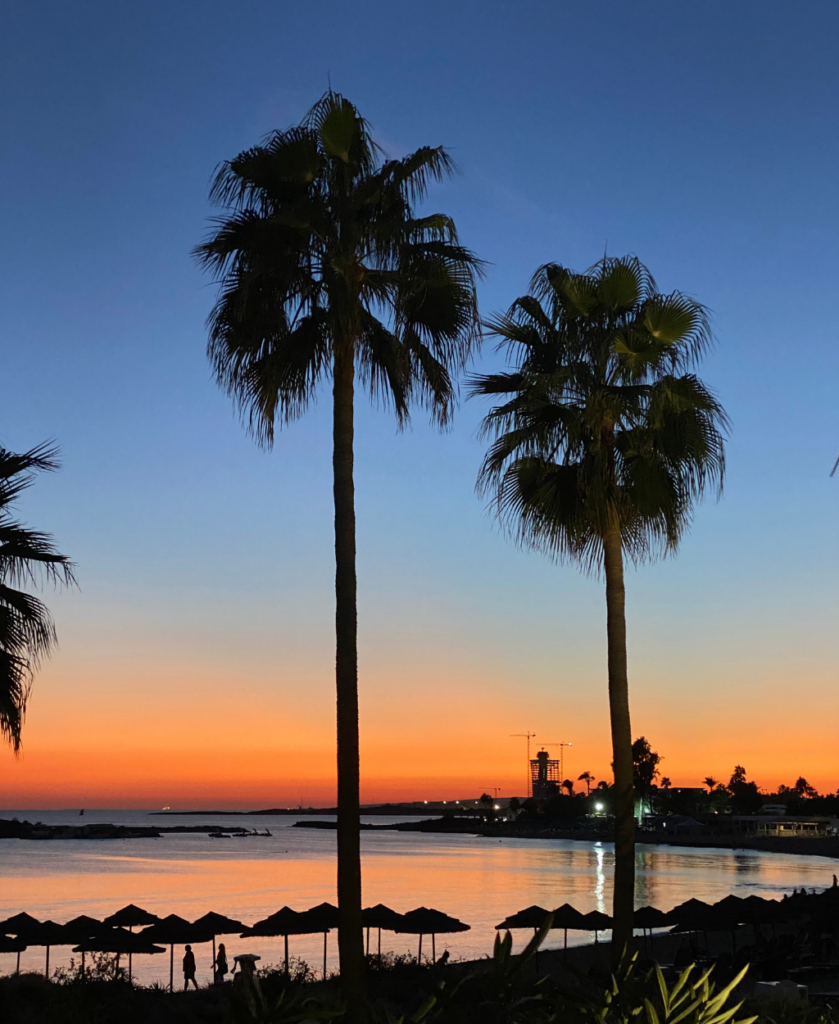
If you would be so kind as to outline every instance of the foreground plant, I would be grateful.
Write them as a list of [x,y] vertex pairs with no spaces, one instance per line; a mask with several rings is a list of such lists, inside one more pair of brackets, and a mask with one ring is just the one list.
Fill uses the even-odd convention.
[[21,588],[27,585],[46,583],[72,585],[74,581],[72,562],[57,551],[50,536],[28,528],[14,518],[12,507],[22,491],[32,484],[35,472],[57,470],[58,449],[47,445],[41,445],[18,455],[0,447],[0,735],[16,752],[20,749],[22,725],[32,682],[42,659],[49,655],[57,642],[55,629],[49,610],[41,600]]
[[200,262],[220,283],[220,297],[209,319],[209,356],[219,384],[236,400],[259,444],[272,447],[275,429],[303,415],[324,380],[332,383],[336,622],[339,949],[342,987],[353,1022],[364,1015],[364,968],[359,831],[356,539],[354,489],[354,390],[359,381],[371,397],[392,406],[400,426],[407,421],[412,403],[423,405],[440,426],[449,420],[455,401],[454,373],[467,362],[477,337],[475,277],[479,261],[458,243],[453,220],[442,214],[419,216],[414,209],[431,182],[451,174],[452,163],[443,148],[422,148],[400,160],[383,160],[355,106],[331,91],[316,104],[299,126],[275,132],[263,143],[222,164],[210,195],[225,211],[213,236],[195,251]]
[[705,307],[680,293],[660,294],[649,271],[635,258],[606,258],[582,274],[552,263],[538,269],[527,294],[486,325],[516,362],[514,371],[477,377],[472,393],[503,401],[484,418],[484,433],[495,437],[480,472],[479,489],[494,494],[498,515],[517,541],[606,578],[608,678],[614,777],[610,803],[615,817],[615,864],[612,955],[615,966],[632,940],[635,829],[632,746],[627,664],[624,572],[626,559],[636,564],[676,551],[697,503],[708,490],[721,494],[724,471],[724,410],[692,370],[712,340]]

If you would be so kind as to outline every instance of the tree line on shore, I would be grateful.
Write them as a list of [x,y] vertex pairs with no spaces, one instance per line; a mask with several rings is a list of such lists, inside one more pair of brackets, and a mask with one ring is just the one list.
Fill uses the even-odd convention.
[[[358,680],[354,420],[357,391],[393,412],[401,428],[418,407],[440,428],[450,424],[461,380],[484,337],[495,338],[510,364],[504,372],[466,376],[469,396],[490,402],[482,427],[489,446],[477,479],[502,529],[513,542],[599,577],[605,583],[607,676],[613,764],[610,800],[615,826],[614,949],[616,958],[633,937],[635,793],[626,643],[624,568],[676,553],[700,500],[722,494],[726,413],[695,370],[712,341],[707,309],[680,291],[661,293],[649,269],[636,256],[603,257],[582,273],[553,261],[536,268],[527,293],[514,299],[506,311],[481,318],[476,293],[484,263],[461,242],[451,216],[418,210],[431,185],[451,175],[454,165],[443,147],[423,147],[400,159],[387,159],[372,137],[369,125],[348,100],[330,90],[302,120],[221,164],[210,193],[221,214],[194,255],[220,288],[208,321],[208,354],[218,385],[232,398],[257,443],[270,449],[277,431],[303,416],[323,388],[331,389],[335,580],[339,954],[349,1021],[364,1020],[365,998],[359,812]],[[0,646],[8,655],[3,678],[2,727],[17,747],[30,675],[52,641],[45,609],[26,609],[13,581],[28,580],[34,562],[71,581],[69,562],[50,548],[39,555],[7,544],[0,549]],[[15,495],[13,483],[0,498],[0,516],[6,517]]]

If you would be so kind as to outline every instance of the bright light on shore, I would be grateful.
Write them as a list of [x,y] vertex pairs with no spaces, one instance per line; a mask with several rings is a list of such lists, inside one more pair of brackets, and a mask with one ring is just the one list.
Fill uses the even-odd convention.
[[595,806],[595,810],[599,812],[603,810],[605,806],[601,803],[596,803]]

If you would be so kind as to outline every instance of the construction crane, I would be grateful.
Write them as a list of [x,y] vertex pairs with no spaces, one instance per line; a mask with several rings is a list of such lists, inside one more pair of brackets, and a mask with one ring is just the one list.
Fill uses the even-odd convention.
[[530,760],[530,740],[536,736],[535,732],[526,731],[526,733],[518,734],[510,734],[511,737],[518,738],[526,738],[527,744],[527,750],[526,754],[527,760],[527,773],[526,777],[527,781],[527,795],[528,797],[532,796],[532,784]]

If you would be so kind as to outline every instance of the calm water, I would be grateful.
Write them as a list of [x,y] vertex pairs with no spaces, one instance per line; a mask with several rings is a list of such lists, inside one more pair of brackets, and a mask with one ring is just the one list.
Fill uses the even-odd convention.
[[[166,835],[162,839],[32,842],[0,839],[0,920],[22,910],[61,922],[84,913],[101,919],[131,901],[161,916],[173,912],[192,920],[211,909],[251,924],[287,904],[300,911],[325,900],[335,902],[335,832],[291,828],[294,818],[232,816],[205,821],[272,830],[272,838],[213,840],[204,834]],[[421,905],[436,907],[472,925],[472,931],[438,938],[437,952],[449,947],[452,957],[476,958],[490,952],[496,925],[509,914],[535,903],[549,908],[568,901],[582,911],[610,909],[612,854],[611,844],[383,832],[362,834],[365,906],[381,902],[403,912]],[[637,856],[637,903],[668,909],[692,896],[712,902],[729,894],[777,897],[795,887],[827,887],[836,865],[827,858],[704,849],[639,846]],[[146,812],[88,811],[83,819],[73,812],[0,811],[0,815],[48,823],[205,824],[201,817],[149,817]],[[268,963],[282,961],[282,939],[241,939],[225,936],[228,953],[256,952]],[[135,958],[135,971],[140,981],[168,980],[168,955]],[[291,937],[290,954],[322,965],[322,936]],[[383,933],[383,949],[416,953],[416,938]],[[35,948],[22,953],[21,966],[43,971],[44,950]],[[209,981],[211,953],[208,946],[195,947],[200,976]],[[51,949],[50,966],[66,965],[72,955],[69,948]],[[0,973],[14,970],[14,956],[0,953]],[[337,966],[335,936],[329,935],[329,967]],[[590,935],[577,932],[568,942],[590,942]],[[547,945],[560,945],[561,931]],[[381,824],[388,819],[364,819]]]

